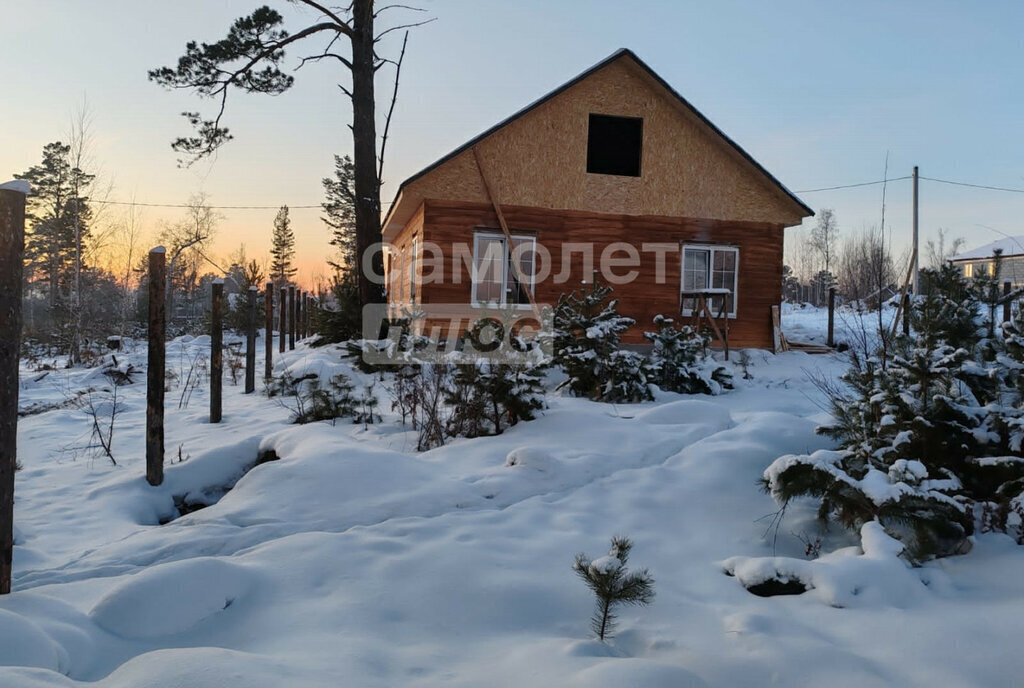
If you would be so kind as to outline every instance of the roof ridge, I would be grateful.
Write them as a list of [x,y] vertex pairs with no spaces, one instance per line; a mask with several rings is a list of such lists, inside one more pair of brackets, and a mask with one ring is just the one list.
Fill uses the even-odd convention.
[[721,130],[670,85],[634,52],[630,48],[623,47],[566,82],[520,109],[406,179],[399,186],[383,223],[386,228],[398,205],[398,199],[406,186],[469,149],[499,130],[570,88],[611,63],[623,57],[629,57],[671,95],[745,159],[758,171],[766,177],[781,191],[810,215],[814,216],[814,211],[732,139]]

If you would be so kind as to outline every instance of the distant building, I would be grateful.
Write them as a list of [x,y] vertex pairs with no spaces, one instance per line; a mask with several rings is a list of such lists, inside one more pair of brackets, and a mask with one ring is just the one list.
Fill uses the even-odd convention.
[[973,278],[987,276],[993,274],[996,251],[1001,251],[1002,258],[1000,265],[998,278],[1000,282],[1010,281],[1015,288],[1024,286],[1024,236],[1007,237],[974,249],[960,253],[952,258],[951,262],[961,270],[966,278]]

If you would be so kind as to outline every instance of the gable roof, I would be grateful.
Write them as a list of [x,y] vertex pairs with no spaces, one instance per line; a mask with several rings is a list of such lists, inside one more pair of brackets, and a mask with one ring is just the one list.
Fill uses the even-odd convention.
[[615,61],[622,59],[630,60],[665,90],[675,101],[686,109],[766,178],[787,197],[809,216],[814,216],[814,211],[802,201],[782,183],[674,89],[632,51],[626,48],[622,48],[562,85],[493,126],[403,181],[397,191],[382,225],[386,230],[401,199],[402,193],[407,186],[463,153],[471,149],[480,142],[512,122],[524,116]]
[[1000,250],[1003,257],[1020,255],[1024,254],[1024,235],[1007,237],[998,240],[974,249],[969,250],[956,255],[949,260],[956,262],[959,261],[985,259],[991,259],[996,250]]

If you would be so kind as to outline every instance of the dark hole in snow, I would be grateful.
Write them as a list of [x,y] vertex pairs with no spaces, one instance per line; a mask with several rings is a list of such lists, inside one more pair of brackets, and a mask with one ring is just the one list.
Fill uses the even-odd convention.
[[200,497],[196,497],[191,493],[183,495],[174,495],[173,500],[177,515],[159,520],[159,525],[165,525],[183,516],[203,509],[216,503],[235,486],[242,477],[255,467],[269,462],[276,461],[280,458],[273,449],[260,452],[255,462],[244,467],[239,476],[229,484],[209,487],[199,492]]
[[798,580],[793,580],[767,579],[767,580],[745,587],[749,592],[755,595],[763,597],[768,597],[784,595],[797,595],[802,594],[811,588]]
[[254,466],[270,462],[279,460],[280,458],[273,449],[269,449],[260,452]]

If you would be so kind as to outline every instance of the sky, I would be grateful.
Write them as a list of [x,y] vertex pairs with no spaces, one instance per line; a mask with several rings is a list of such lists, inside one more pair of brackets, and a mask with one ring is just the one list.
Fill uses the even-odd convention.
[[[883,185],[805,193],[809,190],[908,176],[917,164],[923,177],[1024,190],[1024,91],[1024,4],[1007,0],[970,3],[939,0],[886,2],[630,0],[419,0],[425,14],[391,9],[392,21],[436,20],[411,31],[385,162],[382,202],[389,203],[402,180],[617,50],[630,47],[683,96],[814,209],[833,208],[843,235],[880,225]],[[224,210],[211,255],[224,260],[243,243],[249,258],[266,259],[276,206],[315,206],[323,201],[321,179],[332,172],[332,155],[351,152],[350,104],[337,86],[348,78],[337,65],[308,65],[297,72],[294,89],[278,97],[232,94],[225,120],[235,137],[214,159],[181,169],[169,141],[191,132],[180,111],[210,111],[212,104],[186,92],[167,92],[146,79],[147,69],[174,64],[188,40],[218,41],[232,21],[258,6],[253,0],[177,0],[171,4],[128,0],[0,0],[0,64],[4,65],[0,103],[0,182],[38,163],[45,143],[66,138],[73,117],[87,102],[96,166],[113,185],[110,200],[179,205],[200,190],[217,206],[273,206],[262,210]],[[921,247],[942,228],[971,247],[1023,232],[1024,195],[920,181]],[[328,236],[317,209],[293,209],[300,282],[307,285],[327,272]],[[911,184],[906,179],[885,185],[885,222],[897,251],[909,244],[911,220]],[[159,225],[183,217],[180,208],[144,208],[141,221],[154,234]],[[284,13],[293,32],[316,17],[280,0],[264,0]],[[384,98],[391,92],[393,71],[382,68],[376,89]],[[387,41],[381,52],[397,56],[398,43]],[[313,49],[288,53],[289,66]],[[791,241],[808,230],[786,230]]]

